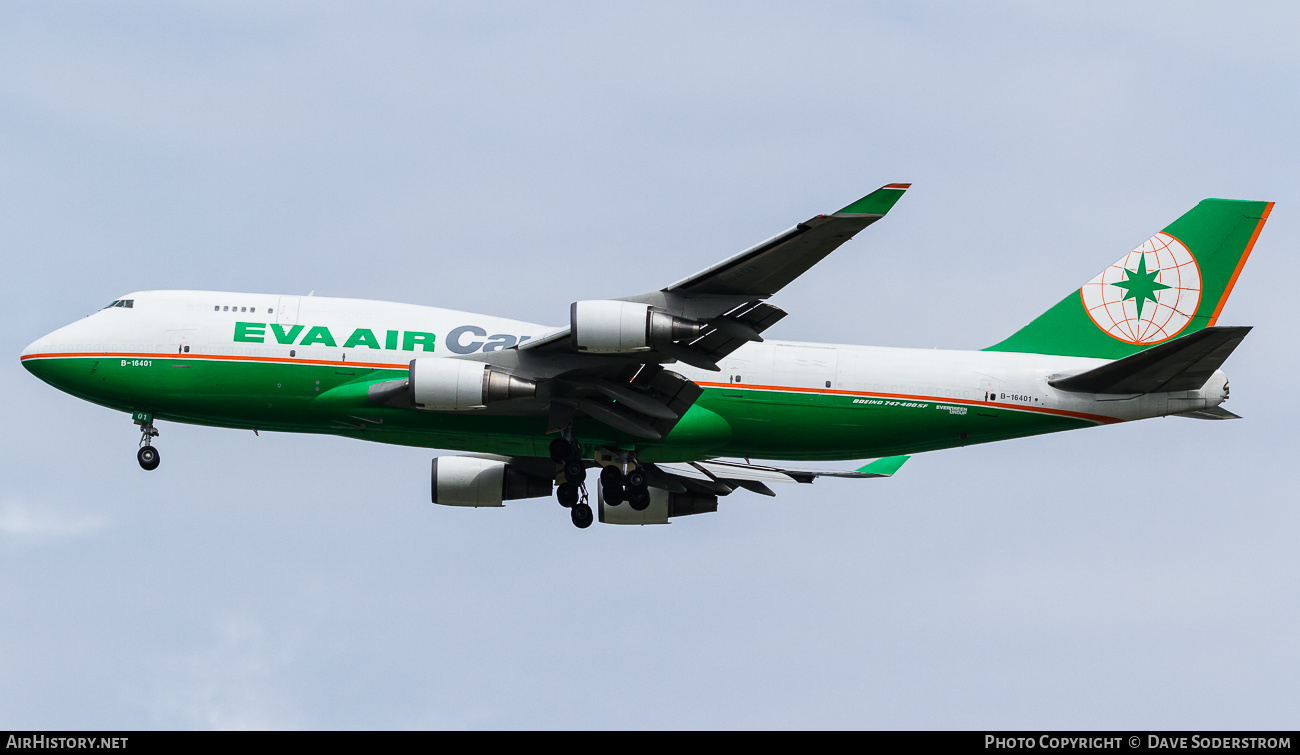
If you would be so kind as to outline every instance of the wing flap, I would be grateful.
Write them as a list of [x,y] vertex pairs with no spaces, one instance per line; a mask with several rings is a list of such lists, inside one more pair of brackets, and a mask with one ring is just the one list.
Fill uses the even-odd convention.
[[709,322],[710,329],[687,346],[715,364],[748,342],[762,340],[761,334],[788,314],[782,309],[763,302],[749,302]]
[[548,432],[559,430],[571,420],[573,412],[578,412],[635,437],[657,440],[667,436],[703,392],[701,387],[678,373],[667,370],[658,364],[641,365],[611,362],[606,370],[587,368],[560,374],[551,380],[554,390],[550,399],[552,416],[548,422]]

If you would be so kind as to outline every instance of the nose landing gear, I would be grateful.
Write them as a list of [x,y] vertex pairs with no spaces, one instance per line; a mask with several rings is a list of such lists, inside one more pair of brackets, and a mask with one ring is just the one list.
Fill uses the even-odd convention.
[[160,432],[153,426],[152,415],[146,412],[133,412],[133,419],[141,428],[141,434],[140,447],[137,453],[137,460],[143,470],[150,471],[156,469],[160,463],[160,456],[158,450],[151,445],[152,438],[159,436]]

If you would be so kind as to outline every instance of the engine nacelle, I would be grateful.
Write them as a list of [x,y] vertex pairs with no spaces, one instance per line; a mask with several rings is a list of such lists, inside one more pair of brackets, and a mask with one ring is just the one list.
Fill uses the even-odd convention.
[[452,506],[501,507],[504,500],[511,500],[550,496],[552,489],[552,480],[527,474],[502,461],[468,456],[435,457],[432,461],[431,491],[433,503]]
[[629,353],[651,350],[657,346],[677,341],[693,339],[704,330],[703,324],[654,310],[649,305],[633,302],[605,300],[575,301],[571,306],[571,340],[578,351],[593,353]]
[[480,362],[446,358],[426,358],[411,360],[409,371],[408,390],[412,401],[417,408],[439,411],[461,411],[481,409],[491,402],[535,396],[536,385],[533,381],[515,376],[505,371]]
[[635,511],[626,501],[616,506],[610,506],[604,501],[603,487],[598,486],[598,509],[599,521],[608,524],[641,525],[656,524],[668,524],[668,518],[700,513],[717,512],[717,496],[686,493],[672,493],[663,489],[653,487],[649,488],[650,499],[648,507],[643,511]]

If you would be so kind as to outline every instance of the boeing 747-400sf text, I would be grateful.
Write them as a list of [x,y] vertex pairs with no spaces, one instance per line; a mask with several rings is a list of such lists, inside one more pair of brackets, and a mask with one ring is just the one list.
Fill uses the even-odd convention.
[[[643,296],[571,303],[568,324],[559,328],[431,307],[323,297],[196,291],[139,291],[33,342],[20,356],[25,367],[42,380],[80,398],[131,414],[142,433],[137,460],[146,471],[158,467],[155,420],[270,431],[326,433],[367,440],[469,452],[433,459],[431,494],[435,504],[500,507],[503,501],[555,495],[577,525],[666,523],[671,517],[716,511],[718,499],[740,488],[770,496],[772,483],[808,483],[820,476],[863,478],[891,476],[912,453],[1160,416],[1227,419],[1228,381],[1219,368],[1250,328],[1215,325],[1272,207],[1270,202],[1205,199],[1010,337],[981,351],[918,350],[764,340],[763,334],[787,314],[766,300],[891,209],[910,185],[889,184],[837,212],[813,218],[711,267]],[[782,462],[878,458],[852,473],[787,467]],[[589,470],[598,473],[596,511],[588,501]]]

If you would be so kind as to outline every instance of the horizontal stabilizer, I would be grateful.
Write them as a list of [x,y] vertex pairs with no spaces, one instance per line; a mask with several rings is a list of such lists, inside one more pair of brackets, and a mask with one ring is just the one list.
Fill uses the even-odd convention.
[[1203,386],[1250,331],[1250,327],[1225,327],[1215,326],[1204,329],[1150,348],[1083,373],[1049,380],[1050,385],[1063,391],[1103,394],[1138,394],[1198,390]]
[[1223,408],[1217,406],[1210,408],[1176,414],[1170,416],[1207,420],[1223,420],[1240,419],[1240,416]]

